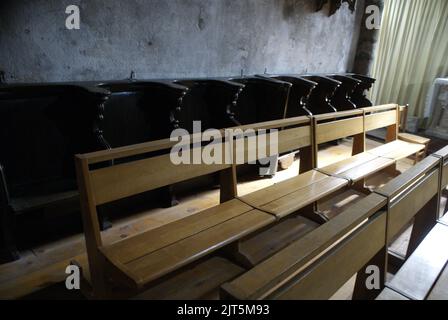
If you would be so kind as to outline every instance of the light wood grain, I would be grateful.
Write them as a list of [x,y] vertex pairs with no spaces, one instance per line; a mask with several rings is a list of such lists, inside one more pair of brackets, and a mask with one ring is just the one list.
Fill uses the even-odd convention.
[[273,292],[279,287],[299,273],[311,261],[320,255],[364,221],[386,205],[387,199],[375,194],[371,194],[336,217],[293,243],[233,281],[223,286],[223,290],[235,298],[242,299],[261,299]]
[[324,172],[331,175],[337,175],[347,171],[365,163],[378,158],[378,157],[367,152],[363,152],[363,153],[355,155],[351,157],[324,167],[320,168],[319,171]]
[[371,131],[377,129],[382,128],[393,125],[397,123],[397,114],[396,110],[392,110],[390,111],[376,113],[368,115],[365,116],[365,130],[367,131]]
[[361,109],[365,111],[365,113],[370,113],[384,111],[395,109],[395,111],[398,107],[398,105],[396,104],[386,104],[384,105],[375,106],[363,108]]
[[315,142],[319,144],[336,140],[342,138],[353,136],[363,132],[364,130],[364,122],[363,117],[357,117],[353,118],[345,119],[321,124],[317,124]]
[[331,177],[328,177],[320,181],[306,187],[296,189],[296,191],[292,192],[277,199],[261,206],[261,210],[265,210],[276,215],[277,218],[281,219],[315,202],[348,185],[348,181],[343,179]]
[[426,158],[422,161],[416,165],[412,167],[405,172],[399,176],[395,178],[382,187],[377,190],[378,192],[391,198],[395,197],[404,190],[414,183],[420,178],[428,172],[432,170],[437,167],[439,163],[439,159],[431,156]]
[[211,295],[217,297],[219,286],[225,282],[231,280],[244,272],[244,269],[232,263],[225,259],[218,257],[214,257],[181,271],[180,273],[172,276],[161,283],[156,285],[135,297],[134,300],[194,300],[203,299]]
[[261,232],[248,237],[239,242],[239,253],[245,257],[250,263],[252,267],[271,256],[293,242],[301,238],[311,231],[319,227],[318,224],[301,216],[295,216],[295,217],[284,219],[277,224]]
[[228,244],[238,240],[251,233],[262,228],[275,221],[275,218],[268,214],[255,210],[253,210],[196,234],[192,236],[166,246],[150,254],[141,257],[127,263],[126,266],[138,277],[138,281],[137,285],[142,286],[181,267],[217,250]]
[[200,164],[194,165],[184,164],[174,165],[170,159],[170,154],[150,158],[117,165],[96,170],[91,172],[92,190],[96,205],[102,204],[152,190],[196,177],[216,172],[231,167],[231,164],[214,164],[210,165]]
[[[372,220],[321,258],[301,275],[291,281],[269,297],[271,298],[285,300],[327,300],[374,256],[381,250],[385,250],[385,238],[386,230],[385,226],[386,218],[386,214],[384,213]],[[324,285],[316,285],[320,283]]]
[[424,145],[410,143],[403,141],[397,140],[392,142],[391,142],[384,145],[368,151],[367,152],[376,156],[380,157],[384,157],[396,160],[402,159],[417,153],[425,149]]
[[445,249],[448,242],[448,227],[438,224],[434,228],[415,251],[387,286],[398,291],[415,300],[424,300],[430,292],[433,285],[442,271],[448,259],[448,250]]
[[388,229],[388,241],[391,241],[405,225],[409,223],[419,210],[425,206],[432,198],[438,194],[438,183],[439,179],[437,171],[431,173],[422,180],[405,194],[400,196],[399,199],[392,201],[389,212]]
[[233,200],[197,213],[196,214],[151,230],[115,243],[105,247],[102,250],[122,263],[126,264],[133,260],[151,253],[157,250],[182,240],[241,215],[252,210],[252,208],[238,200]]

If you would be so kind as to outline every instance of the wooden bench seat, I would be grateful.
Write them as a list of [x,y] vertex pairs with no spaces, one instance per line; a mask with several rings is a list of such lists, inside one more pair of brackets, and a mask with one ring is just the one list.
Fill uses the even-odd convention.
[[[437,224],[422,242],[390,282],[386,284],[387,287],[409,299],[416,300],[424,300],[428,298],[437,299],[443,293],[444,299],[448,299],[447,290],[447,282],[448,270],[446,270],[446,264],[448,260],[448,250],[445,249],[448,242],[448,227],[441,224]],[[434,284],[438,282],[439,276],[441,281],[438,286]],[[385,299],[385,296],[380,296],[379,299]]]
[[196,300],[203,299],[207,300],[219,298],[219,289],[222,284],[235,278],[246,270],[221,257],[212,257],[203,262],[191,266],[172,276],[148,290],[136,296],[134,300]]
[[[391,125],[396,109],[395,105],[374,107],[375,112],[386,110],[384,114],[366,117],[366,111],[342,112],[334,121],[334,115],[320,116],[324,124],[318,124],[316,119],[302,117],[246,126],[252,129],[281,129],[277,134],[262,134],[255,137],[268,141],[268,149],[277,143],[279,153],[302,149],[301,156],[310,156],[302,159],[300,175],[267,188],[238,198],[236,184],[236,164],[173,165],[169,155],[152,156],[151,152],[172,148],[174,142],[160,141],[77,156],[76,161],[83,211],[83,218],[94,297],[111,297],[111,283],[133,289],[135,293],[157,287],[159,279],[168,278],[212,254],[223,254],[242,265],[257,268],[276,257],[279,251],[286,252],[297,243],[304,241],[307,249],[316,248],[311,252],[307,251],[307,257],[316,258],[348,236],[356,246],[369,240],[368,249],[359,253],[358,262],[363,263],[379,250],[386,238],[378,235],[385,233],[385,215],[372,216],[384,203],[384,195],[371,194],[357,207],[342,216],[321,225],[303,213],[311,208],[314,215],[315,202],[350,185],[351,180],[361,179],[380,168],[393,164],[395,160],[367,154],[359,142],[355,142],[355,149],[359,148],[353,159],[339,165],[336,172],[347,173],[354,169],[352,179],[336,175],[331,176],[316,169],[316,144],[351,135],[361,138],[365,136],[366,122],[373,126]],[[103,243],[98,226],[96,211],[98,206],[168,185],[219,171],[221,179],[221,204],[217,206],[158,228],[115,243]],[[233,150],[233,160],[241,150],[247,164],[249,151],[257,151],[258,143],[245,150],[230,143],[244,138],[243,145],[247,145],[250,138],[236,136],[216,144],[219,150]],[[120,163],[104,168],[98,168],[96,164],[122,158],[130,159],[125,163]],[[355,269],[344,270],[334,285]],[[193,150],[188,150],[190,156],[197,151],[203,152],[206,147],[197,147]],[[361,224],[369,230],[366,234],[357,227]],[[360,232],[359,238],[350,232],[355,229]],[[344,254],[351,254],[349,249],[343,249]],[[271,136],[278,137],[278,141],[271,141]],[[267,155],[258,155],[260,160]]]
[[399,140],[395,140],[397,141],[390,142],[382,146],[366,151],[370,154],[380,157],[394,160],[398,160],[406,158],[421,151],[425,149],[425,146],[420,144],[411,143]]
[[[237,216],[229,210],[227,220],[219,222],[212,222],[208,225],[203,225],[201,219],[193,216],[191,220],[186,218],[173,225],[169,224],[158,229],[149,231],[139,236],[133,237],[127,240],[120,241],[116,246],[112,245],[100,249],[113,265],[118,266],[129,279],[125,280],[127,285],[137,288],[141,288],[146,284],[206,255],[251,233],[262,228],[275,221],[274,217],[266,213],[255,210],[250,210]],[[217,209],[205,211],[210,211],[209,215],[219,214]],[[132,246],[137,244],[137,250]],[[200,224],[199,228],[194,224]],[[188,234],[182,234],[183,230]]]
[[[230,247],[245,237],[271,224],[275,224],[278,219],[275,215],[248,204],[242,199],[237,199],[236,186],[236,163],[228,164],[222,157],[219,164],[188,164],[174,165],[171,160],[171,155],[151,156],[151,152],[170,148],[175,144],[171,141],[158,141],[118,149],[77,156],[76,161],[83,208],[83,217],[92,283],[94,297],[107,297],[113,294],[109,282],[115,283],[138,292],[155,284],[157,280],[224,247]],[[158,228],[115,243],[103,243],[95,214],[97,206],[168,185],[219,171],[221,179],[221,204],[209,209]],[[278,153],[305,148],[310,148],[312,132],[308,116],[252,125],[251,130],[285,128],[276,135],[263,131],[256,137],[268,143],[267,149],[278,143]],[[233,150],[235,157],[241,150],[246,164],[250,161],[247,156],[252,147],[257,152],[257,142],[248,149],[242,150],[238,139],[244,139],[243,146],[247,145],[252,136],[242,137],[235,135],[231,139],[215,143],[215,147],[223,151],[221,156],[226,157],[226,150]],[[131,159],[129,161],[104,168],[93,167],[90,165],[121,158]],[[194,147],[185,150],[190,157],[197,152],[204,152],[206,146]],[[131,160],[138,155],[146,155],[145,159]],[[267,157],[256,152],[257,157]],[[271,138],[278,137],[278,141]]]
[[262,231],[249,236],[239,241],[237,248],[237,252],[232,252],[233,258],[241,264],[248,268],[253,267],[271,256],[293,242],[303,237],[321,225],[300,215],[296,215],[282,220],[279,222]]
[[340,189],[348,185],[348,181],[340,178],[331,177],[315,170],[312,170],[308,172],[274,185],[242,197],[241,200],[250,205],[263,211],[271,213],[280,219],[301,209],[330,194],[335,191]]
[[364,152],[341,161],[319,169],[319,171],[332,176],[337,176],[348,180],[354,183],[362,180],[367,177],[380,171],[394,164],[396,162],[391,159],[379,157],[367,152]]
[[[425,149],[424,145],[398,140],[399,116],[399,109],[398,105],[384,105],[351,111],[317,116],[314,121],[316,139],[314,155],[317,160],[318,154],[318,148],[319,144],[325,143],[349,136],[353,136],[353,155],[349,158],[323,167],[319,167],[319,171],[331,176],[343,178],[348,180],[353,184],[358,183],[363,190],[363,183],[364,179],[384,169],[391,167],[395,167],[397,161],[417,153]],[[366,151],[365,136],[368,131],[379,129],[387,127],[387,132],[386,143],[376,148]]]
[[429,144],[431,140],[429,138],[423,137],[408,133],[399,133],[399,138],[400,140],[412,143],[418,144],[425,145]]

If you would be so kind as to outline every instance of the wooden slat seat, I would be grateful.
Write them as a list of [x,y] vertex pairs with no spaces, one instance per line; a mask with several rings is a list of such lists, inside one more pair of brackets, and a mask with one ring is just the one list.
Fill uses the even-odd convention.
[[408,133],[399,133],[399,139],[404,141],[412,143],[425,145],[430,143],[431,140],[429,138],[423,137]]
[[369,153],[376,156],[390,159],[397,160],[404,159],[425,149],[425,146],[420,144],[411,143],[404,141],[396,140],[388,143],[376,148],[366,151]]
[[115,266],[119,266],[129,279],[127,284],[136,288],[141,288],[148,283],[221,248],[275,221],[274,217],[266,213],[255,210],[250,210],[239,214],[230,208],[221,213],[221,206],[204,211],[201,217],[192,216],[154,230],[149,231],[135,237],[123,240],[114,245],[99,248],[103,253]]
[[347,179],[353,182],[357,182],[394,164],[396,162],[391,159],[383,158],[374,155],[367,152],[364,152],[341,161],[319,169],[319,171],[327,174],[331,176],[338,176],[342,178]]
[[241,200],[250,205],[263,211],[266,211],[274,215],[279,219],[295,212],[336,191],[348,185],[348,181],[344,179],[329,176],[315,170],[313,170],[296,177],[282,182],[242,197]]
[[[319,224],[299,215],[298,215],[284,219],[277,224],[271,227],[266,230],[244,239],[239,242],[238,249],[239,254],[236,258],[240,262],[250,267],[257,265],[293,242],[299,239],[320,226]],[[244,260],[240,259],[244,256]]]
[[246,270],[221,257],[213,257],[203,262],[187,268],[179,273],[174,275],[133,298],[139,300],[192,300],[205,299],[207,300],[219,298],[219,287],[224,283],[233,279]]
[[[365,108],[348,112],[342,112],[334,114],[321,115],[314,117],[314,128],[315,132],[314,155],[317,160],[319,145],[325,143],[350,136],[353,137],[353,144],[352,157],[327,166],[319,168],[318,170],[334,177],[340,177],[348,180],[363,191],[370,192],[364,185],[364,179],[373,174],[387,168],[394,168],[398,160],[408,157],[414,154],[418,154],[427,147],[423,144],[419,144],[398,140],[399,116],[399,109],[398,105],[390,104],[380,106]],[[386,144],[368,151],[366,149],[366,133],[381,128],[386,128]],[[318,167],[318,160],[314,163]]]
[[[410,299],[417,300],[425,300],[430,294],[434,284],[442,273],[445,266],[448,260],[448,250],[445,249],[448,242],[448,227],[438,223],[421,243],[403,266],[398,272],[387,286],[388,287]],[[434,292],[434,297],[437,295]]]

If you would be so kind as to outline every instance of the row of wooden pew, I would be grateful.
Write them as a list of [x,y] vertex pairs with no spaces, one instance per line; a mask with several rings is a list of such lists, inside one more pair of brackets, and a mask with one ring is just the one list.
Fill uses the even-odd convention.
[[[17,247],[24,249],[46,239],[49,233],[65,231],[73,232],[80,229],[79,198],[73,160],[74,154],[110,149],[144,142],[168,138],[174,129],[181,128],[192,132],[194,121],[201,121],[202,130],[219,129],[234,126],[307,115],[312,115],[371,106],[365,95],[375,80],[364,76],[352,74],[302,75],[266,75],[223,78],[140,80],[133,79],[118,81],[27,84],[14,84],[0,85],[0,211],[0,263],[20,258]],[[144,196],[153,199],[152,203],[165,207],[176,205],[174,187],[168,186],[160,190],[156,190]],[[104,207],[100,214],[100,223],[103,230],[112,227],[107,215],[114,213]],[[27,229],[26,222],[33,218],[39,223]],[[60,217],[57,224],[55,220],[54,216]],[[275,175],[275,167],[269,174]]]
[[[135,297],[155,299],[172,298],[197,299],[214,297],[244,299],[278,298],[282,299],[327,298],[366,264],[377,264],[382,271],[383,284],[387,263],[387,248],[399,232],[415,217],[415,221],[409,253],[416,246],[435,221],[442,180],[442,160],[431,155],[405,173],[373,193],[364,186],[364,179],[383,170],[394,170],[397,161],[425,150],[425,145],[398,140],[401,107],[391,104],[311,117],[301,117],[250,125],[241,128],[278,129],[278,153],[300,149],[300,175],[243,197],[237,195],[236,164],[188,165],[173,165],[168,154],[160,155],[159,150],[169,150],[176,142],[164,140],[75,156],[89,265],[84,290],[91,298],[123,298]],[[99,226],[97,210],[100,206],[144,192],[217,171],[221,177],[221,204],[217,206],[163,226],[114,243],[103,243]],[[318,201],[347,188],[355,188],[368,196],[347,211],[329,220],[318,213]],[[323,168],[318,166],[318,145],[346,137],[353,137],[353,156],[347,159]],[[371,150],[366,150],[366,133],[380,128],[387,128],[386,144]],[[355,292],[357,297],[372,297],[374,292],[363,290],[361,271]],[[135,159],[106,167],[97,165],[115,159]],[[227,142],[221,142],[223,148],[230,148]],[[245,145],[248,138],[241,137]]]

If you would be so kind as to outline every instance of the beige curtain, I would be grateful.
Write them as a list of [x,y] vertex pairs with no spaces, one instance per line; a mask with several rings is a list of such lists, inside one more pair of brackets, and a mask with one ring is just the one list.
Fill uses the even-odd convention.
[[378,79],[370,95],[375,104],[391,103],[410,104],[409,115],[423,118],[424,110],[429,89],[436,78],[448,76],[448,0],[385,0],[378,45],[373,65],[372,76]]

